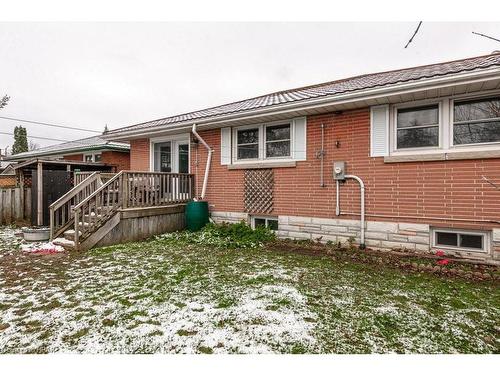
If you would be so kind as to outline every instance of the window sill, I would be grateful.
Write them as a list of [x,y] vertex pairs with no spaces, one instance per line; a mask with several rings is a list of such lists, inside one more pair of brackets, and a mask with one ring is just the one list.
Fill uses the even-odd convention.
[[433,161],[456,160],[479,159],[500,158],[500,150],[489,150],[487,151],[473,151],[451,152],[445,152],[424,154],[404,155],[393,155],[384,157],[384,162],[387,163],[410,162],[423,161]]
[[258,169],[279,168],[283,168],[296,167],[296,161],[275,161],[271,162],[266,162],[244,163],[239,163],[228,165],[228,170],[252,169]]

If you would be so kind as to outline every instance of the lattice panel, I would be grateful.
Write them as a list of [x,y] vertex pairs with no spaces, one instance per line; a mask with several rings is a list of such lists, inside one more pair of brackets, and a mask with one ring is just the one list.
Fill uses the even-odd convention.
[[272,169],[257,169],[253,170],[246,170],[245,173],[245,211],[249,213],[271,213],[273,209],[273,197],[274,175]]

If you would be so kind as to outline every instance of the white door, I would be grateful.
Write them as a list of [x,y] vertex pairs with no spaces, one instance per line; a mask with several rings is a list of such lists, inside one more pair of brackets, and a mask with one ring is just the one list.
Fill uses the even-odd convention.
[[[153,170],[159,172],[176,173],[185,174],[189,173],[189,159],[189,140],[169,140],[169,141],[154,143],[153,152]],[[188,198],[191,187],[190,187],[188,178],[175,175],[173,175],[171,183],[164,187],[171,193],[171,199],[176,200],[184,200]]]

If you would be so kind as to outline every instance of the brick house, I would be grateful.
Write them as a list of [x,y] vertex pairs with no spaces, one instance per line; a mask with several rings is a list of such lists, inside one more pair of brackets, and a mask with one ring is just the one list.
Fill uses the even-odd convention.
[[[490,55],[361,76],[279,92],[186,114],[161,119],[113,130],[104,137],[109,140],[130,142],[130,168],[134,170],[191,173],[195,175],[197,195],[201,197],[205,178],[207,179],[205,199],[209,202],[212,218],[216,221],[247,221],[252,225],[266,225],[276,230],[280,237],[345,241],[352,237],[369,247],[382,249],[405,248],[420,251],[442,250],[460,256],[497,262],[500,258],[500,53]],[[345,175],[358,177],[364,185],[364,214],[362,218],[360,182]],[[206,173],[209,152],[213,160]]]
[[129,155],[130,147],[128,143],[108,141],[99,136],[94,136],[78,140],[58,144],[31,151],[21,153],[4,158],[12,162],[22,162],[34,158],[57,159],[88,162],[102,163],[114,166],[117,171],[130,169],[130,157]]

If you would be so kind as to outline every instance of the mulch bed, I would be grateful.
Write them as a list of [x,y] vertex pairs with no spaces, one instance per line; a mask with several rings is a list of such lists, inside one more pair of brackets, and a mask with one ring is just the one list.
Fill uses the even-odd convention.
[[328,256],[336,260],[342,261],[347,260],[365,264],[381,265],[403,269],[411,272],[430,273],[447,277],[455,277],[475,280],[500,281],[500,267],[494,265],[482,264],[475,264],[465,259],[448,256],[441,256],[430,253],[421,253],[412,251],[400,250],[384,251],[368,248],[362,250],[355,246],[350,248],[334,246],[312,241],[279,240],[267,245],[268,249],[280,252],[292,252],[306,255],[317,256]]

